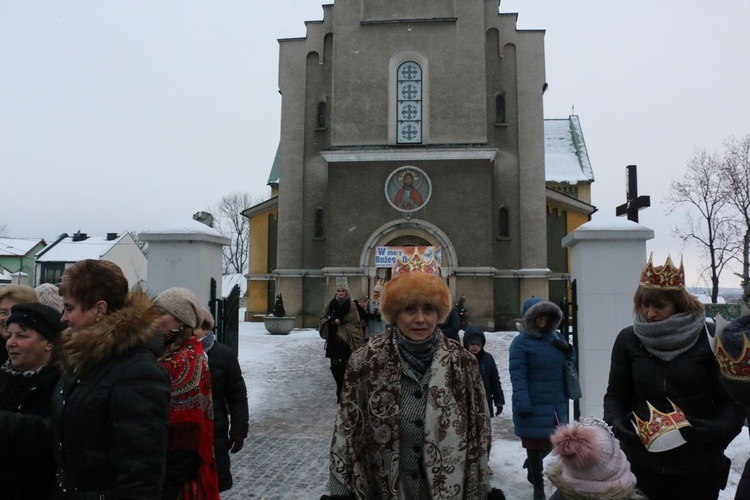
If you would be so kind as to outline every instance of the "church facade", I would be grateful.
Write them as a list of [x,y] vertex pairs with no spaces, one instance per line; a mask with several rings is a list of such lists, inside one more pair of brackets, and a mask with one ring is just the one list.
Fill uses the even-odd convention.
[[[354,297],[367,296],[377,280],[390,278],[387,256],[416,252],[436,259],[455,299],[463,295],[473,324],[492,330],[511,327],[523,300],[533,295],[560,300],[566,292],[567,255],[559,240],[591,215],[590,186],[593,178],[577,116],[544,122],[543,95],[545,88],[544,31],[516,29],[516,14],[499,14],[497,0],[339,0],[323,7],[323,21],[308,21],[306,37],[280,40],[279,88],[282,95],[281,135],[278,152],[269,180],[274,197],[244,214],[262,230],[251,236],[248,313],[265,313],[273,294],[282,293],[287,314],[296,316],[298,326],[316,326],[318,314],[333,293],[337,276],[346,276]],[[544,160],[559,164],[552,177]]]

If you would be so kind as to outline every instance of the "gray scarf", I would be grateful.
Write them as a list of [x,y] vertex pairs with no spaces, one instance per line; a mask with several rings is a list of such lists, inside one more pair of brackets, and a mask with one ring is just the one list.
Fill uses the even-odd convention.
[[421,378],[426,373],[430,366],[435,351],[438,345],[439,337],[436,333],[443,334],[437,327],[432,335],[423,341],[416,342],[409,339],[395,326],[396,337],[400,354],[410,368]]
[[637,314],[634,324],[634,332],[648,352],[660,359],[670,361],[690,349],[698,340],[705,326],[705,313],[697,313],[685,312],[675,314],[665,320],[649,323],[641,313]]
[[216,337],[213,331],[208,331],[205,336],[201,340],[202,345],[203,343],[204,352],[207,353],[213,348],[216,341]]

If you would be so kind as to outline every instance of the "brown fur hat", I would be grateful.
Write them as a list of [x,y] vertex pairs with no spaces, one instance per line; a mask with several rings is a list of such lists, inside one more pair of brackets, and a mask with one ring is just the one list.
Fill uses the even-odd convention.
[[438,275],[415,271],[400,274],[385,285],[381,299],[381,312],[388,324],[395,322],[396,316],[410,305],[417,303],[431,304],[437,309],[440,322],[444,321],[452,307],[452,299],[447,285]]

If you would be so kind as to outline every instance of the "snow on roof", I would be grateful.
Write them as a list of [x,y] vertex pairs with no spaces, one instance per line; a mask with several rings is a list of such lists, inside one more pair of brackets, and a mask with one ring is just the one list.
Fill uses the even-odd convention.
[[24,256],[30,252],[40,243],[44,243],[43,239],[6,238],[0,238],[0,256]]
[[547,182],[554,182],[575,184],[581,182],[593,182],[594,176],[584,140],[580,122],[577,115],[572,115],[566,119],[544,119],[545,145],[545,173]]
[[112,240],[108,240],[106,236],[102,237],[93,236],[81,241],[73,241],[73,237],[69,236],[62,239],[57,243],[47,248],[45,252],[37,257],[37,262],[76,262],[85,259],[99,259],[104,255],[128,233],[123,233],[122,235]]
[[240,285],[240,296],[244,296],[246,292],[247,288],[247,278],[245,278],[244,274],[229,274],[222,276],[222,296],[227,297],[230,293],[232,289],[235,285]]
[[152,229],[141,231],[138,236],[142,235],[157,234],[204,234],[213,236],[224,237],[218,230],[191,218],[179,221]]

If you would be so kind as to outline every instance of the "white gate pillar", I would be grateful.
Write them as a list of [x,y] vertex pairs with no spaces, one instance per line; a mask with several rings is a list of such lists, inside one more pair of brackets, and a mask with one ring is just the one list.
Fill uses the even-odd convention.
[[583,395],[580,401],[581,416],[592,415],[601,418],[603,414],[603,398],[607,386],[612,346],[619,331],[633,323],[633,296],[639,283],[640,272],[647,262],[646,241],[654,237],[654,230],[623,218],[611,217],[601,217],[580,226],[562,240],[562,246],[570,249],[570,268],[571,280],[576,280],[578,313],[578,339],[579,373]]

